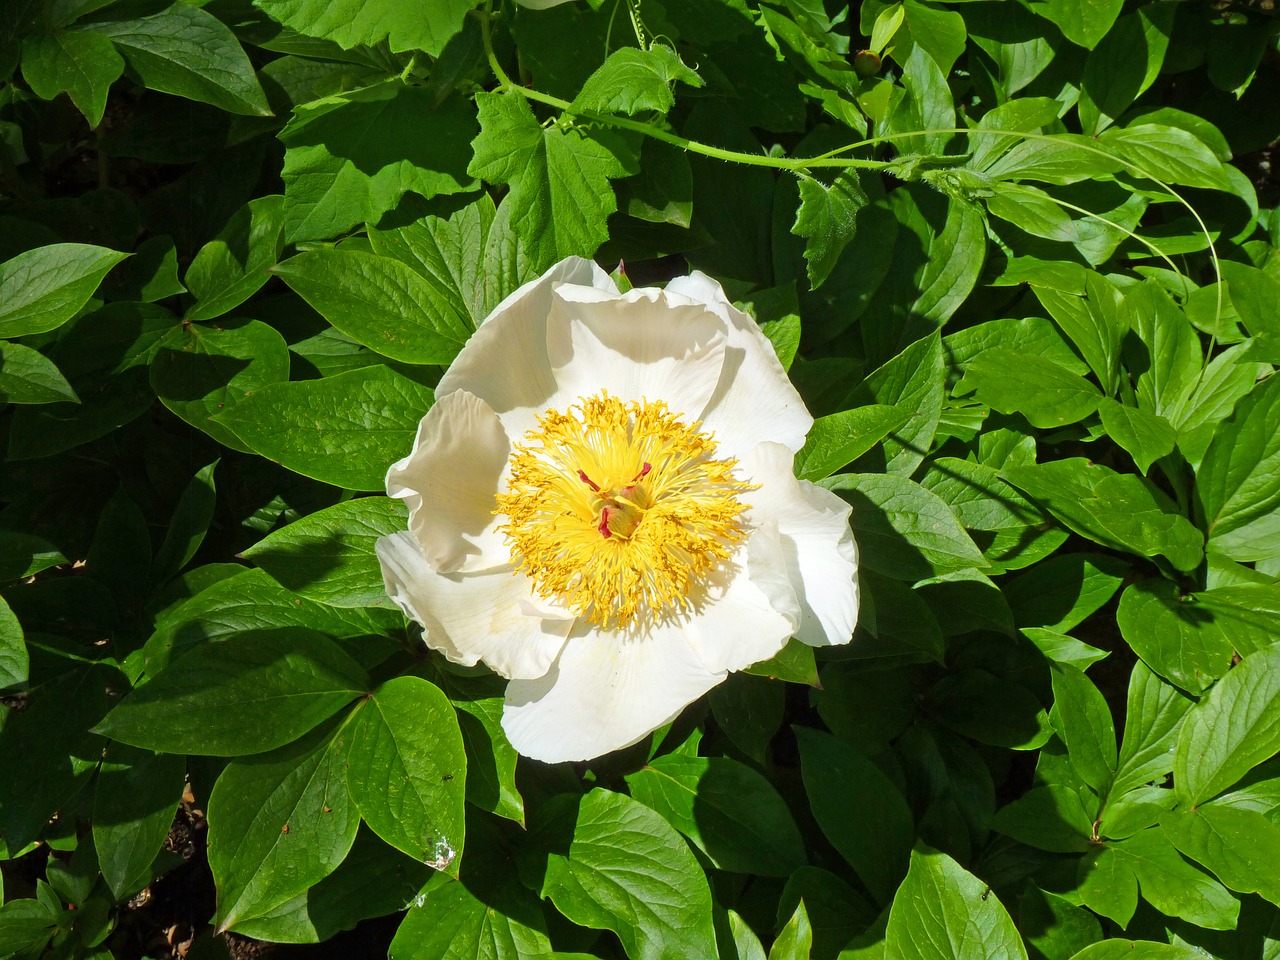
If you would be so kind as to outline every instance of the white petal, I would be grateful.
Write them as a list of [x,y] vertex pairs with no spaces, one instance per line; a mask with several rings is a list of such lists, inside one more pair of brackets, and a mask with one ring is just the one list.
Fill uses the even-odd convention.
[[443,376],[436,387],[436,399],[458,390],[466,390],[486,401],[498,415],[512,438],[521,438],[535,423],[533,414],[547,409],[547,402],[556,392],[556,383],[547,354],[547,320],[550,313],[553,289],[561,282],[590,286],[617,296],[617,290],[610,277],[593,262],[572,256],[556,265],[538,279],[525,284],[501,302],[477,330]]
[[771,344],[751,317],[733,306],[718,283],[696,270],[688,276],[674,279],[665,287],[668,292],[704,304],[726,322],[728,331],[728,342],[723,370],[716,389],[701,417],[705,429],[714,432],[723,454],[736,457],[763,441],[779,442],[793,452],[800,450],[813,420],[781,365]]
[[605,390],[624,401],[660,399],[691,423],[697,420],[715,391],[724,362],[726,338],[725,322],[700,304],[670,303],[664,292],[655,288],[636,289],[621,297],[583,286],[561,285],[554,292],[548,328],[548,351],[560,393],[557,410]]
[[734,567],[715,584],[701,609],[683,622],[655,625],[642,632],[631,630],[598,630],[579,622],[552,669],[542,678],[516,681],[508,685],[502,724],[518,753],[549,762],[591,759],[630,745],[677,716],[683,708],[723,680],[728,673],[777,654],[792,632],[793,621],[774,610],[766,596],[740,568]]
[[641,641],[627,641],[612,632],[575,632],[548,673],[539,679],[515,680],[508,684],[502,724],[512,745],[523,755],[548,762],[588,760],[635,743],[651,731],[675,718],[685,706],[725,679],[726,671],[709,670],[676,630],[657,632]]
[[482,659],[491,669],[508,678],[535,678],[545,675],[561,649],[574,621],[563,619],[545,619],[523,613],[522,601],[531,597],[532,589],[528,578],[507,568],[472,574],[440,574],[431,569],[410,532],[404,531],[379,539],[377,549],[388,594],[410,618],[423,625],[428,646],[441,652],[451,661],[471,667]]
[[481,570],[509,563],[510,555],[503,537],[495,531],[500,519],[494,515],[495,500],[510,453],[510,442],[495,412],[482,400],[462,389],[440,398],[421,421],[412,454],[391,466],[386,479],[388,496],[405,500],[409,509],[409,526],[433,569],[441,573]]
[[742,457],[741,470],[761,487],[746,495],[751,505],[745,517],[752,523],[776,522],[788,571],[800,606],[800,621],[795,636],[804,642],[814,646],[843,644],[850,641],[858,615],[857,552],[848,521],[851,506],[830,491],[794,477],[792,454],[779,444],[763,443]]

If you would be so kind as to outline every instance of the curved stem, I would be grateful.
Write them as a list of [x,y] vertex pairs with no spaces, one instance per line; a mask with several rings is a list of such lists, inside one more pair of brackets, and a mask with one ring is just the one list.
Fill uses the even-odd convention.
[[[996,136],[1051,143],[1062,143],[1060,136],[1019,131],[952,127],[888,134],[855,142],[813,157],[805,158],[781,158],[723,149],[679,136],[646,123],[614,115],[574,109],[570,102],[517,84],[503,70],[493,49],[491,27],[493,0],[487,0],[485,8],[478,12],[481,21],[483,45],[490,66],[503,91],[513,93],[591,122],[631,131],[669,144],[691,153],[735,163],[782,170],[798,174],[817,168],[839,168],[884,169],[890,166],[888,162],[842,156],[855,149],[915,137],[943,134]],[[1117,161],[1163,189],[1191,213],[1206,239],[1218,285],[1215,325],[1221,321],[1222,295],[1220,261],[1210,232],[1198,212],[1187,200],[1165,182],[1145,171],[1138,165],[1121,159],[1111,152],[1091,143],[1071,141],[1072,147]],[[1173,267],[1166,256],[1143,238],[1128,231],[1124,231],[1144,244]],[[1066,206],[1123,230],[1095,214],[1059,201]]]
[[585,120],[635,132],[693,153],[715,159],[794,172],[815,166],[847,168],[854,167],[877,169],[887,166],[886,162],[848,158],[815,161],[805,158],[779,158],[724,149],[685,138],[645,123],[614,115],[574,109],[570,102],[518,84],[508,76],[497,59],[492,43],[489,11],[485,9],[481,14],[483,44],[490,67],[502,90],[518,94],[526,99],[541,103]]

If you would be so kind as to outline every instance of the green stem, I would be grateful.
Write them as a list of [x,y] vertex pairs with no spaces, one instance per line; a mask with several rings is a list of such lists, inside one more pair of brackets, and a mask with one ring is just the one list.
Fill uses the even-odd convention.
[[[999,136],[1050,143],[1062,143],[1061,137],[1020,131],[986,130],[952,127],[890,134],[858,141],[811,158],[781,158],[729,150],[694,141],[654,127],[650,124],[614,115],[575,110],[570,102],[517,84],[503,70],[494,51],[491,32],[492,0],[488,0],[483,11],[479,11],[484,49],[491,68],[503,91],[519,95],[588,121],[635,132],[696,154],[729,162],[788,171],[799,174],[815,168],[839,168],[884,169],[890,166],[888,162],[849,158],[841,155],[856,149],[909,138],[942,134]],[[1168,184],[1133,164],[1125,162],[1112,153],[1089,143],[1072,141],[1074,147],[1118,162],[1164,189],[1192,214],[1207,241],[1215,275],[1218,279],[1216,315],[1220,323],[1222,308],[1221,272],[1218,255],[1211,235],[1199,214],[1192,205]],[[1173,266],[1166,256],[1143,238],[1129,231],[1124,231],[1150,248]],[[1111,223],[1078,207],[1072,208],[1104,222]]]
[[686,151],[711,158],[748,165],[797,172],[813,167],[826,167],[880,169],[888,165],[884,162],[847,158],[833,159],[781,158],[728,150],[685,138],[654,127],[650,124],[610,114],[601,114],[590,111],[575,110],[570,102],[518,84],[507,75],[499,62],[493,49],[489,14],[488,9],[481,14],[482,32],[485,54],[502,91],[518,94],[529,100],[541,103],[584,120],[635,132],[647,137],[667,143]]

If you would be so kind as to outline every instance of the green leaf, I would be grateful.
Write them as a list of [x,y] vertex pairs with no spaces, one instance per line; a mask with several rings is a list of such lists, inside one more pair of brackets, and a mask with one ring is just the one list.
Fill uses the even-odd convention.
[[1180,425],[1182,408],[1197,387],[1202,368],[1201,342],[1185,314],[1162,289],[1149,282],[1126,289],[1125,297],[1134,308],[1131,317],[1133,332],[1137,334],[1146,350],[1145,362],[1129,363],[1130,367],[1139,367],[1136,393],[1140,408],[1166,418],[1175,426]]
[[1151,941],[1132,941],[1120,938],[1111,938],[1091,945],[1073,956],[1070,960],[1202,960],[1204,955],[1199,948],[1181,944],[1173,945],[1167,943]]
[[806,862],[803,840],[783,799],[765,778],[748,766],[724,757],[705,758],[668,754],[652,760],[645,768],[626,777],[632,797],[659,813],[710,859],[715,868],[742,874],[785,877]]
[[797,639],[791,638],[784,646],[781,651],[768,659],[757,662],[746,667],[743,672],[757,676],[814,686],[818,686],[818,675],[813,648]]
[[1122,596],[1116,616],[1123,638],[1152,670],[1192,692],[1202,691],[1229,670],[1234,650],[1232,639],[1212,616],[1207,616],[1194,597],[1183,597],[1176,584],[1160,578],[1152,578],[1130,585]]
[[1210,544],[1216,553],[1244,562],[1264,559],[1280,554],[1280,377],[1272,376],[1261,383],[1239,402],[1234,413],[1215,433],[1198,471],[1196,489],[1204,515]]
[[219,461],[215,461],[198,471],[184,489],[175,508],[167,532],[151,568],[152,583],[162,584],[181,571],[194,556],[202,543],[212,520],[216,503],[216,487],[213,476]]
[[249,59],[229,28],[203,9],[178,2],[155,14],[137,19],[91,24],[90,31],[109,37],[147,88],[210,104],[230,113],[251,116],[268,116],[272,113]]
[[510,186],[510,217],[518,234],[538,258],[553,261],[571,255],[591,256],[608,235],[605,219],[616,210],[616,198],[609,181],[635,171],[632,159],[620,143],[615,146],[587,137],[579,128],[542,127],[525,98],[519,95],[484,93],[477,95],[481,131],[472,144],[475,155],[467,169],[471,175]]
[[192,646],[225,640],[242,632],[304,627],[347,642],[348,651],[364,666],[376,665],[396,646],[392,640],[378,640],[378,635],[392,633],[404,620],[398,612],[375,610],[345,610],[304,599],[279,586],[264,571],[238,568],[241,572],[215,580],[199,593],[158,616],[155,631],[144,646],[146,672],[154,676],[174,657]]
[[912,45],[907,56],[895,55],[902,67],[901,83],[908,94],[888,113],[887,124],[890,132],[896,134],[918,131],[933,131],[903,138],[897,141],[897,147],[907,154],[939,155],[944,153],[952,135],[949,130],[957,125],[952,94],[945,76],[932,56],[921,45]]
[[288,347],[283,338],[273,327],[256,320],[234,320],[217,326],[188,324],[173,329],[154,356],[150,366],[150,382],[157,396],[170,411],[224,445],[244,453],[251,449],[236,438],[234,433],[215,418],[267,385],[287,380],[290,364]]
[[1052,522],[1040,509],[1001,478],[997,470],[984,464],[950,457],[938,457],[932,463],[920,484],[946,501],[964,528],[982,545],[984,555],[989,562],[1007,570],[1025,567],[1038,562],[1058,548],[1067,537],[1067,532]]
[[983,743],[1019,750],[1035,749],[1044,745],[1053,733],[1045,711],[1034,695],[1023,686],[997,677],[983,670],[971,669],[956,672],[944,677],[923,698],[921,708],[931,717],[947,727]]
[[936,434],[945,392],[945,361],[941,338],[935,335],[918,340],[870,374],[854,392],[851,400],[861,404],[882,404],[896,406],[908,414],[908,423],[888,436],[884,445],[885,470],[908,477],[922,461]]
[[532,897],[523,887],[513,896],[511,892],[483,890],[480,897],[463,882],[430,882],[402,921],[388,950],[388,956],[403,960],[431,960],[448,957],[471,957],[488,960],[533,960],[553,956],[550,942],[544,929],[545,922],[536,904],[526,904],[515,899],[520,893]]
[[177,251],[172,236],[160,234],[141,241],[134,252],[134,256],[108,279],[101,292],[105,300],[112,302],[122,301],[128,304],[155,303],[186,292],[185,288],[179,280]]
[[116,670],[96,665],[80,665],[33,688],[26,697],[21,711],[7,710],[0,731],[0,768],[6,772],[0,780],[0,848],[15,854],[41,834],[51,816],[84,786],[101,754],[104,741],[86,731],[110,709],[112,692],[124,689],[127,681]]
[[62,401],[79,402],[79,397],[53,362],[37,351],[20,344],[0,340],[0,403],[31,404],[41,404]]
[[857,744],[874,755],[905,731],[915,718],[918,699],[914,679],[909,672],[894,668],[878,669],[873,661],[865,666],[855,663],[834,663],[825,665],[821,674],[822,686],[814,695],[817,709],[824,722],[833,733],[850,743]]
[[93,807],[93,843],[103,877],[117,899],[124,899],[145,886],[151,879],[150,868],[173,825],[174,815],[182,797],[186,765],[185,757],[169,754],[155,754],[120,743],[111,743],[107,747],[97,779]]
[[1253,390],[1259,377],[1270,371],[1268,365],[1248,361],[1248,344],[1239,344],[1222,352],[1205,367],[1199,383],[1179,406],[1169,412],[1168,418],[1179,431],[1179,449],[1193,466],[1199,463],[1216,433],[1218,425],[1232,413],[1239,399]]
[[519,284],[506,275],[515,265],[506,262],[497,254],[502,241],[501,227],[493,200],[485,193],[474,202],[454,212],[447,218],[428,216],[407,225],[390,229],[369,228],[369,239],[374,253],[395,258],[416,270],[432,286],[433,300],[446,300],[458,316],[469,320],[472,327],[478,326],[505,295]]
[[24,579],[51,567],[68,562],[65,557],[49,542],[37,536],[0,529],[0,582]]
[[[266,751],[289,743],[341,709],[367,688],[367,678],[359,666],[330,639],[310,630],[295,628],[242,632],[223,642],[202,644],[166,667],[162,672],[124,698],[94,731],[135,746],[168,752],[216,756],[236,756]],[[253,716],[254,723],[244,723],[246,716]]]
[[697,88],[703,86],[703,81],[695,71],[686,66],[672,47],[657,42],[647,50],[625,46],[613,52],[587,79],[570,108],[571,113],[622,113],[630,115],[651,111],[665,114],[674,104],[673,86],[676,80]]
[[1161,491],[1134,475],[1117,473],[1103,466],[1078,458],[1070,458],[1049,463],[1009,467],[1002,472],[1005,478],[1038,501],[1065,525],[1077,533],[1105,546],[1147,557],[1164,555],[1177,570],[1191,570],[1201,561],[1203,554],[1202,537],[1185,517],[1176,512],[1176,506]]
[[1057,960],[1065,960],[1090,945],[1103,939],[1101,925],[1095,916],[1069,899],[1040,889],[1029,880],[1023,889],[1019,911],[1018,926],[1023,933],[1029,948],[1038,951],[1037,956]]
[[1028,627],[1019,631],[1021,635],[1032,643],[1052,662],[1071,665],[1084,670],[1094,663],[1104,659],[1110,655],[1110,651],[1100,649],[1068,636],[1047,629]]
[[1234,192],[1234,188],[1221,162],[1214,154],[1211,148],[1188,130],[1160,124],[1140,123],[1122,128],[1111,127],[1098,137],[1098,142],[1115,153],[1132,172],[1140,176],[1175,184]]
[[1184,718],[1193,703],[1176,688],[1163,682],[1140,660],[1134,667],[1129,680],[1124,734],[1112,787],[1113,795],[1120,796],[1145,784],[1162,781],[1173,770],[1176,741]]
[[342,722],[324,726],[292,743],[265,754],[230,762],[219,776],[207,801],[209,865],[219,892],[214,923],[220,930],[233,929],[243,920],[259,917],[306,891],[327,876],[345,859],[355,839],[359,818],[346,786],[347,753],[351,738],[350,723]]
[[1119,117],[1156,79],[1163,63],[1173,25],[1174,7],[1167,4],[1150,4],[1118,19],[1113,27],[1093,50],[1086,61],[1081,84],[1081,96],[1078,107],[1083,133],[1096,135]]
[[111,268],[129,255],[102,247],[78,243],[57,243],[26,251],[0,265],[0,337],[11,338],[53,330],[68,321],[82,309]]
[[1113,840],[1123,839],[1156,825],[1160,820],[1176,803],[1176,798],[1172,790],[1156,786],[1143,786],[1123,794],[1113,789],[1100,812],[1096,830],[1099,836]]
[[384,497],[366,497],[348,501],[310,515],[276,531],[243,552],[243,556],[262,568],[284,587],[312,600],[340,607],[390,606],[381,581],[381,568],[374,549],[378,538],[404,528],[407,523],[403,503]]
[[1145,475],[1155,461],[1172,452],[1176,442],[1177,433],[1165,418],[1135,406],[1124,405],[1109,398],[1102,398],[1099,403],[1099,412],[1103,426],[1109,436],[1132,456],[1141,473]]
[[[1105,847],[1115,855],[1120,869],[1130,871],[1137,879],[1143,898],[1162,913],[1214,930],[1235,930],[1240,903],[1221,885],[1186,862],[1158,828],[1151,828]],[[1083,872],[1092,858],[1086,857],[1080,864]],[[1086,905],[1093,906],[1085,896]]]
[[961,14],[920,0],[904,0],[902,7],[904,15],[903,34],[926,51],[944,74],[950,73],[955,62],[964,51],[966,38],[965,22]]
[[309,890],[260,917],[242,920],[239,925],[241,935],[278,943],[317,943],[330,939],[339,931],[352,929],[361,920],[402,912],[416,902],[423,886],[433,874],[431,868],[407,857],[385,844],[362,825],[350,854],[336,870]]
[[581,797],[560,796],[542,807],[539,824],[531,837],[532,846],[521,865],[522,877],[568,919],[581,926],[615,931],[630,960],[680,960],[687,957],[712,957],[716,955],[711,896],[705,874],[679,835],[654,811],[627,796],[598,788]]
[[1027,86],[1049,66],[1062,45],[1024,5],[1002,5],[995,7],[970,7],[965,9],[966,26],[974,44],[991,58],[997,68],[999,83],[997,90],[1002,89],[1005,97],[1010,97]]
[[730,674],[726,682],[714,687],[710,694],[711,709],[717,723],[729,739],[748,757],[758,763],[762,763],[782,722],[785,696],[785,686],[744,672]]
[[1114,724],[1105,698],[1084,672],[1074,667],[1055,664],[1051,672],[1054,697],[1052,720],[1067,748],[1070,762],[1083,781],[1101,797],[1106,796],[1117,766],[1117,750]]
[[1246,809],[1208,804],[1194,809],[1166,814],[1159,823],[1166,836],[1180,852],[1208,868],[1229,888],[1241,893],[1257,893],[1273,903],[1280,901],[1280,879],[1275,872],[1275,864],[1280,861],[1280,828],[1260,813]]
[[1091,138],[1075,134],[1061,133],[1048,138],[1020,141],[983,170],[988,176],[1002,180],[1031,180],[1063,185],[1106,176],[1120,169],[1123,165],[1122,161],[1096,145]]
[[842,474],[825,479],[821,485],[844,495],[854,506],[850,522],[862,552],[861,561],[868,568],[892,577],[912,581],[952,571],[987,565],[981,552],[944,501],[915,482],[893,474]]
[[806,727],[795,727],[805,789],[813,814],[825,836],[852,867],[879,903],[887,903],[905,872],[914,832],[912,815],[899,791],[874,763],[853,747],[831,735]]
[[307,477],[354,490],[382,490],[387,467],[411,451],[418,422],[432,403],[431,390],[378,364],[320,380],[270,384],[245,398],[214,420],[232,431],[239,440],[255,452]]
[[1087,297],[1073,296],[1053,289],[1038,287],[1034,289],[1037,298],[1087,362],[1108,396],[1113,392],[1118,374],[1121,344],[1128,325],[1128,315],[1122,295],[1116,287],[1099,274],[1089,273],[1085,277]]
[[51,100],[65,91],[93,129],[102,121],[110,85],[123,74],[124,62],[109,38],[97,33],[68,31],[28,37],[22,45],[22,73],[33,92],[42,99]]
[[1034,12],[1056,24],[1068,40],[1091,50],[1109,32],[1123,5],[1123,0],[1042,0],[1031,7]]
[[1056,101],[1041,97],[1025,97],[1007,101],[992,108],[983,115],[968,138],[972,153],[968,166],[980,172],[1023,139],[1019,137],[981,132],[984,131],[1000,131],[1033,133],[1053,124],[1061,110],[1061,105]]
[[21,625],[7,603],[0,596],[0,693],[26,684],[29,674],[29,659]]
[[466,14],[477,5],[476,0],[415,0],[405,3],[394,0],[338,0],[255,0],[255,4],[276,21],[304,35],[330,40],[347,50],[362,46],[375,46],[387,40],[392,52],[421,51],[434,58],[441,54],[449,40],[462,28]]
[[880,575],[864,566],[859,572],[859,582],[865,591],[860,616],[860,625],[880,642],[863,654],[884,657],[908,656],[916,661],[921,655],[938,663],[944,660],[945,639],[936,617],[919,592],[901,580]]
[[1220,269],[1229,289],[1230,301],[1248,331],[1255,336],[1269,334],[1273,337],[1280,333],[1280,320],[1275,315],[1274,304],[1280,295],[1280,279],[1263,270],[1232,261],[1222,261]]
[[41,901],[32,899],[12,899],[0,906],[0,948],[6,955],[24,960],[41,956],[46,945],[58,929],[58,914]]
[[732,909],[726,911],[728,916],[730,931],[733,943],[733,953],[728,955],[733,960],[767,960],[764,949],[755,933],[747,923]]
[[252,200],[238,211],[218,235],[198,251],[185,275],[185,285],[197,301],[187,311],[185,316],[188,321],[204,321],[224,315],[252,296],[270,277],[269,269],[277,263],[283,244],[284,197],[277,195],[270,195]]
[[1007,836],[1038,849],[1066,853],[1089,850],[1092,831],[1091,819],[1078,792],[1066,786],[1054,784],[1033,788],[1017,799],[999,809],[991,820],[991,827]]
[[1183,806],[1196,806],[1230,787],[1252,768],[1280,751],[1280,646],[1275,646],[1246,658],[1226,675],[1190,712],[1179,736],[1174,769],[1176,791]]
[[690,228],[693,206],[693,177],[688,155],[681,150],[664,142],[651,140],[644,145],[644,165],[638,174],[622,182],[619,188],[625,200],[623,208],[630,217],[656,224],[670,224],[683,228]]
[[803,900],[797,906],[791,918],[776,939],[769,951],[768,960],[809,960],[812,948],[813,932]]
[[1055,556],[1005,584],[1003,590],[1019,627],[1039,627],[1064,633],[1070,630],[1107,602],[1120,586],[1128,570],[1128,565],[1118,559],[1101,554],[1085,553],[1072,553]]
[[852,938],[876,923],[878,911],[862,893],[856,891],[840,877],[830,871],[816,867],[804,866],[792,873],[777,904],[777,923],[778,927],[803,902],[812,929],[813,941],[813,955],[817,957],[831,957]]
[[1114,921],[1122,928],[1127,927],[1137,907],[1139,887],[1137,877],[1128,858],[1119,853],[1114,845],[1105,845],[1093,850],[1078,861],[1077,878],[1077,889],[1083,905],[1097,913]]
[[974,289],[982,272],[987,248],[986,220],[976,204],[953,199],[948,202],[946,219],[941,230],[929,243],[928,258],[917,282],[918,294],[909,309],[912,315],[939,327],[955,313]]
[[466,101],[455,96],[438,105],[428,87],[404,85],[397,79],[301,105],[279,136],[287,149],[282,174],[285,185],[285,241],[290,242],[331,238],[365,222],[376,223],[410,191],[428,199],[474,189],[476,183],[465,171],[476,127],[475,112]]
[[907,422],[908,414],[897,407],[881,404],[871,404],[817,418],[806,438],[804,446],[796,455],[794,468],[797,478],[813,481],[823,479],[854,460],[883,440],[887,435]]
[[1015,633],[1012,614],[998,587],[983,573],[973,570],[962,570],[943,575],[918,584],[916,589],[935,612],[938,623],[946,636],[957,636],[977,630],[988,630],[1007,635]]
[[499,696],[466,699],[452,697],[468,758],[466,802],[525,826],[525,811],[524,802],[516,783],[517,753],[502,728],[503,698]]
[[1095,385],[1050,360],[1009,349],[997,348],[980,353],[969,362],[963,378],[956,388],[957,394],[973,392],[979,400],[1005,414],[1021,413],[1035,428],[1050,429],[1076,422],[1092,414],[1103,397]]
[[847,170],[840,173],[830,185],[809,177],[802,177],[798,183],[801,202],[791,232],[807,239],[804,253],[810,287],[815,290],[827,279],[844,249],[855,235],[857,212],[870,202],[859,181],[857,171]]
[[363,703],[354,721],[347,778],[351,793],[363,819],[383,839],[407,855],[456,877],[464,844],[464,806],[467,760],[454,709],[438,687],[419,677],[405,676],[386,681]]
[[990,957],[1026,960],[1027,952],[1010,917],[999,900],[981,880],[966,871],[949,856],[919,846],[911,852],[910,867],[906,878],[894,897],[886,931],[886,956],[911,957],[921,960],[985,960]]
[[325,249],[300,253],[275,267],[274,272],[340,331],[381,354],[407,363],[448,365],[471,333],[465,321],[447,304],[439,301],[427,280],[399,260],[350,249]]
[[1280,583],[1272,581],[1265,583],[1239,583],[1196,593],[1194,598],[1231,639],[1236,650],[1242,655],[1249,655],[1271,646],[1280,634]]

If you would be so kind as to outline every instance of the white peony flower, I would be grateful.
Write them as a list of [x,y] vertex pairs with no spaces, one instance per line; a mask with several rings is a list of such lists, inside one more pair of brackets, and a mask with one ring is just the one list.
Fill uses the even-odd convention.
[[848,523],[850,507],[830,492],[793,477],[793,459],[813,421],[755,321],[732,306],[717,283],[699,273],[621,295],[607,274],[588,260],[569,258],[503,300],[473,336],[438,384],[435,404],[420,424],[413,452],[388,470],[387,491],[409,505],[409,528],[377,543],[387,591],[408,616],[424,626],[426,643],[460,665],[484,663],[509,680],[502,726],[519,753],[549,762],[590,759],[635,743],[735,671],[776,655],[792,635],[811,645],[848,643],[857,618],[856,550]]

